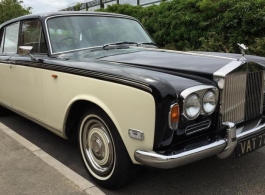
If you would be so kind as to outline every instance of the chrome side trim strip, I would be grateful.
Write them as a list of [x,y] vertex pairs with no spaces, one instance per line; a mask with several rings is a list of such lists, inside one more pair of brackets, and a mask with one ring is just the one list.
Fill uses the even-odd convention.
[[[107,81],[114,81],[114,82],[127,84],[138,88],[143,89],[149,92],[152,92],[152,90],[147,83],[146,83],[128,78],[128,79],[124,77],[118,76],[113,75],[104,73],[97,72],[85,69],[83,69],[72,67],[68,67],[60,65],[49,64],[47,63],[43,65],[41,63],[29,62],[26,63],[22,61],[14,61],[13,63],[17,65],[25,66],[30,67],[41,68],[47,70],[52,70],[56,71],[61,72],[78,75],[92,78],[107,79]],[[9,64],[12,62],[8,61],[2,61],[1,63]]]

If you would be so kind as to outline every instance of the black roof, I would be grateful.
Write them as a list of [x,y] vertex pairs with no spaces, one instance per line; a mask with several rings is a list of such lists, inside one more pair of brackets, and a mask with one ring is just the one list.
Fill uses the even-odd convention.
[[135,18],[126,15],[110,13],[105,12],[83,11],[59,11],[57,12],[50,12],[39,14],[35,14],[27,15],[16,18],[15,18],[4,23],[0,25],[0,28],[8,24],[16,22],[22,20],[30,19],[34,19],[39,18],[44,19],[51,16],[62,15],[88,15],[105,16],[116,16],[126,18],[134,19]]

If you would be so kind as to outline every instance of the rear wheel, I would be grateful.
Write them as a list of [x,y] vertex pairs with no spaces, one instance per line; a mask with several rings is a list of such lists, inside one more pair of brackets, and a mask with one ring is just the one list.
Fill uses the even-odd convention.
[[134,166],[131,161],[120,136],[115,126],[109,117],[102,110],[93,108],[89,110],[85,113],[81,119],[79,127],[79,145],[84,164],[89,174],[90,174],[97,184],[109,189],[116,189],[121,187],[127,183],[131,177],[131,175],[133,172]]

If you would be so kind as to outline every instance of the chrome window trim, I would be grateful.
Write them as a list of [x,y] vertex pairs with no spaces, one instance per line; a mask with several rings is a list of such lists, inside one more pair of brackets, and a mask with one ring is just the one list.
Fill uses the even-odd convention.
[[[19,38],[20,38],[21,30],[20,31],[21,25],[21,21],[19,21],[12,23],[8,24],[2,28],[4,28],[4,33],[5,37],[4,35],[4,40],[2,48],[2,54],[9,54],[7,55],[13,54],[17,54],[18,52],[18,45],[20,41]],[[5,46],[6,34],[7,36],[6,32],[6,29],[11,26],[14,25],[15,25],[18,24],[18,28],[17,41],[16,46],[17,44],[17,48],[15,52],[5,52]]]
[[4,47],[5,39],[6,29],[4,26],[1,40],[0,47],[0,55],[3,55]]
[[136,19],[132,17],[124,15],[117,15],[107,14],[89,13],[89,12],[86,14],[82,13],[78,14],[76,13],[60,14],[52,16],[47,17],[44,22],[45,24],[46,31],[47,35],[48,41],[47,41],[49,49],[50,49],[51,55],[62,54],[75,51],[80,51],[86,49],[101,48],[104,46],[98,46],[88,47],[72,50],[65,51],[61,52],[57,52],[53,53],[53,52],[51,44],[50,37],[48,29],[47,21],[52,18],[62,17],[75,16],[92,16],[105,17],[120,18],[132,20],[138,22],[143,29],[152,41],[155,43],[151,36],[149,34],[140,22]]

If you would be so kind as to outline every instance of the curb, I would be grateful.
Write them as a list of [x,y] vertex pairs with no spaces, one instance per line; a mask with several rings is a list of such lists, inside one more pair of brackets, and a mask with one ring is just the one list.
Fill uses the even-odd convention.
[[85,192],[90,195],[105,195],[101,190],[92,183],[87,180],[66,166],[48,154],[32,143],[23,137],[18,134],[14,131],[8,127],[1,123],[0,124],[0,130],[1,130],[14,139],[29,150],[34,154],[44,161],[46,163],[54,168],[69,180],[72,182]]

